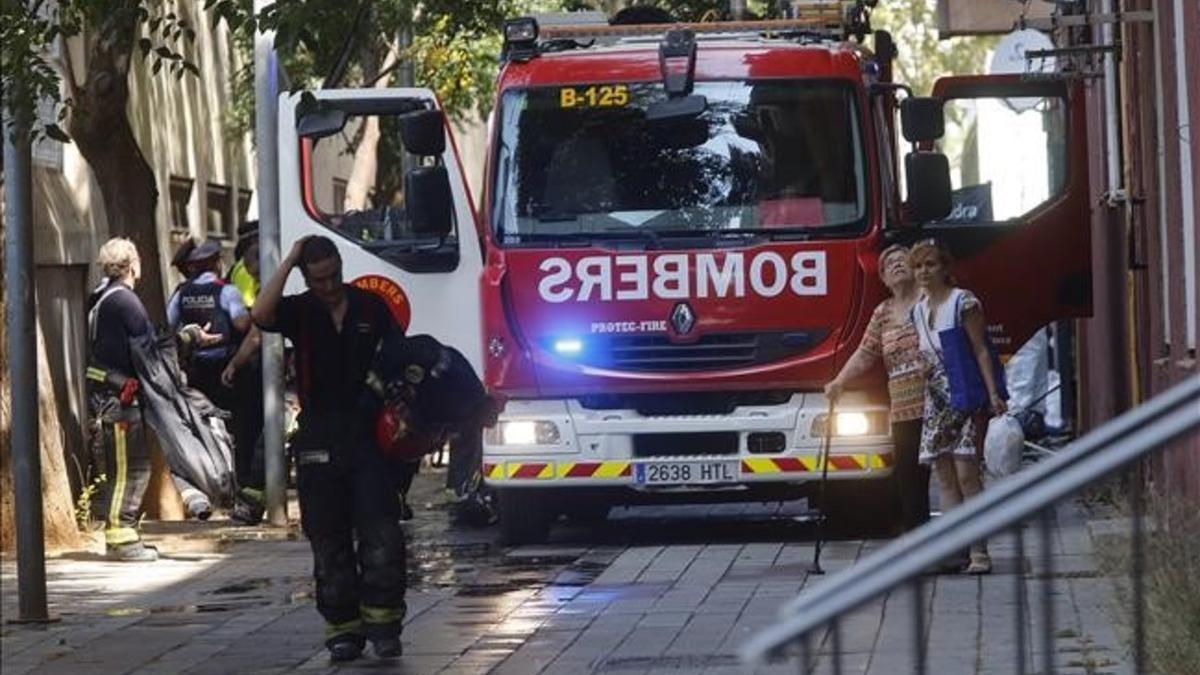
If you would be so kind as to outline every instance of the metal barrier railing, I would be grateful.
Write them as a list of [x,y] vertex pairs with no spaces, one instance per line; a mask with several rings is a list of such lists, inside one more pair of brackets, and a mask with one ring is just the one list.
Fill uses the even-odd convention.
[[[811,633],[829,628],[834,673],[841,673],[839,618],[907,583],[914,589],[912,636],[917,673],[926,673],[925,613],[921,573],[976,542],[1003,531],[1014,530],[1017,560],[1025,559],[1025,544],[1021,524],[1037,517],[1042,553],[1040,638],[1039,646],[1044,659],[1038,670],[1047,675],[1054,671],[1053,559],[1049,542],[1052,536],[1054,504],[1115,473],[1200,427],[1200,376],[1193,376],[1162,394],[1085,435],[1051,457],[989,487],[980,494],[929,523],[893,541],[862,560],[799,595],[781,610],[782,619],[752,638],[741,650],[743,660],[755,662],[783,654],[790,645],[799,648],[801,674],[809,671]],[[1131,580],[1134,670],[1139,674],[1145,670],[1144,606],[1144,509],[1141,476],[1136,467],[1129,489],[1132,551]],[[1024,574],[1016,574],[1017,628],[1014,653],[1018,655],[1015,672],[1024,674],[1028,665],[1025,622],[1028,609]]]

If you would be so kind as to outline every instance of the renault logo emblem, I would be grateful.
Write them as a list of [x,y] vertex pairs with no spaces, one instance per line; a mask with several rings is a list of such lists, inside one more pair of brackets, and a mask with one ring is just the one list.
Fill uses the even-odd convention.
[[689,333],[694,326],[696,321],[696,317],[690,306],[684,302],[679,302],[673,309],[670,316],[670,322],[677,334],[682,335]]

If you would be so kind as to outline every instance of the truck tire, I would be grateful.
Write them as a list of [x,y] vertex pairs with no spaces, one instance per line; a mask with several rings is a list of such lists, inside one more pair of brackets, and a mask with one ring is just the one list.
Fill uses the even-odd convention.
[[850,536],[891,536],[900,532],[902,512],[895,476],[880,480],[829,481],[826,487],[825,501],[821,503],[819,485],[814,487],[814,502],[827,518],[830,532]]
[[496,491],[500,525],[502,538],[506,544],[514,545],[546,543],[548,537],[552,518],[547,509],[546,499],[540,490],[505,489]]

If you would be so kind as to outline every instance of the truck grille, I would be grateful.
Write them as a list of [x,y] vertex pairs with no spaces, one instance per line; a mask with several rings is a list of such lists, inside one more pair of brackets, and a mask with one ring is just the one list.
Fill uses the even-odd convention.
[[766,363],[802,353],[819,344],[829,332],[824,328],[798,331],[709,333],[692,342],[673,342],[664,334],[618,335],[592,335],[587,337],[585,349],[574,361],[590,366],[629,371],[675,372],[718,370]]
[[731,455],[738,455],[738,432],[692,432],[690,433],[670,433],[636,434],[633,438],[633,454],[635,458],[653,457]]
[[793,392],[789,390],[762,390],[754,391],[680,392],[679,393],[623,394],[597,393],[580,396],[579,401],[584,408],[591,410],[620,410],[633,409],[639,414],[647,417],[670,416],[706,416],[731,414],[738,406],[771,406],[785,404],[790,400]]

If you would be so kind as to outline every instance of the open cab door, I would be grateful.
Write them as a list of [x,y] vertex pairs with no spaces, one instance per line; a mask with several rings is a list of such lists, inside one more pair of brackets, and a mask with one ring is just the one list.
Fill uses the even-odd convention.
[[[422,88],[402,89],[340,89],[298,93],[280,98],[279,127],[279,189],[282,251],[286,252],[295,240],[308,235],[321,234],[335,241],[342,256],[344,281],[381,295],[409,334],[426,333],[456,348],[482,373],[481,317],[478,287],[483,261],[473,205],[449,125],[432,91]],[[304,290],[299,273],[289,279],[288,293]]]
[[1080,80],[1022,81],[1020,75],[948,76],[936,82],[932,98],[941,99],[945,133],[934,146],[950,160],[951,208],[948,217],[926,224],[923,231],[947,243],[957,260],[954,270],[958,285],[976,292],[983,302],[991,336],[1000,351],[1012,354],[1039,329],[1056,320],[1091,315],[1091,244],[1085,96]]

